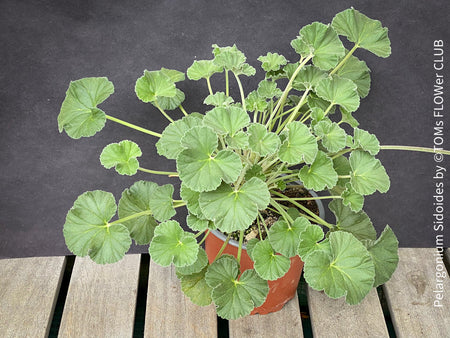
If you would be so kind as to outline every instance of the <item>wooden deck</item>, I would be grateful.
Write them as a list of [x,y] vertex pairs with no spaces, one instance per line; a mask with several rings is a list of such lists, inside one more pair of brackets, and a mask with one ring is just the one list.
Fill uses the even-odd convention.
[[[301,301],[296,297],[279,312],[264,316],[256,315],[233,321],[218,320],[213,306],[201,308],[194,305],[183,295],[173,269],[160,267],[149,260],[148,255],[128,255],[117,264],[102,266],[94,264],[90,260],[70,257],[46,257],[0,260],[0,337],[45,337],[49,336],[72,337],[130,337],[134,336],[157,337],[316,337],[450,337],[450,277],[444,266],[445,278],[437,277],[436,272],[444,267],[435,257],[436,249],[401,249],[399,266],[392,279],[377,291],[373,290],[360,305],[352,306],[346,305],[342,299],[332,300],[321,293],[304,286],[307,295]],[[445,253],[448,263],[450,256],[448,248]],[[441,285],[444,292],[437,292]],[[443,296],[441,301],[437,293]]]

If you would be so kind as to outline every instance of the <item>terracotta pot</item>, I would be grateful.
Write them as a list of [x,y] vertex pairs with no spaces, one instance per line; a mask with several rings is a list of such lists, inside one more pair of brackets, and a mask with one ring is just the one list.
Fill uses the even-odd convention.
[[[291,257],[291,266],[287,273],[282,277],[274,281],[268,281],[269,291],[266,300],[261,306],[254,309],[251,314],[266,314],[278,311],[291,299],[295,296],[303,267],[304,263],[299,256]],[[223,244],[226,239],[225,235],[219,231],[215,230],[206,238],[205,245],[205,249],[210,263],[212,263]],[[241,255],[241,273],[246,270],[253,268],[253,262],[248,255],[244,245]],[[225,254],[230,254],[237,257],[238,249],[238,241],[230,240],[223,252]],[[320,217],[324,218],[324,210],[323,205],[320,200],[316,200],[319,210]],[[310,191],[311,195],[318,197],[315,193]]]

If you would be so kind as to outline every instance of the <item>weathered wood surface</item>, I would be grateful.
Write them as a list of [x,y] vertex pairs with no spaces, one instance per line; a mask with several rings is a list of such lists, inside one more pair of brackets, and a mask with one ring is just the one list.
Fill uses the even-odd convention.
[[200,307],[191,303],[181,290],[180,283],[176,276],[174,267],[160,267],[152,261],[150,262],[147,302],[144,337],[196,337],[217,337],[217,318],[214,306]]
[[140,262],[140,255],[126,255],[124,259],[115,264],[98,265],[87,258],[76,258],[71,278],[59,332],[59,337],[132,337],[135,313]]
[[[448,337],[450,333],[450,279],[444,265],[436,255],[436,249],[420,248],[409,249],[406,248],[399,250],[400,259],[398,267],[391,279],[384,286],[385,292],[397,337]],[[435,306],[436,296],[442,282],[442,295],[441,306]],[[446,276],[439,277],[436,272],[440,272]]]
[[33,258],[9,259],[0,260],[0,337],[46,337],[49,331],[54,308],[56,301],[62,277],[65,264],[65,257],[37,257]]
[[285,305],[281,311],[264,315],[255,315],[229,321],[229,334],[230,338],[252,337],[264,338],[265,337],[303,337],[303,332],[300,314],[299,304],[297,295]]
[[361,303],[353,306],[346,304],[344,298],[336,299],[331,299],[323,292],[319,292],[308,287],[308,302],[310,314],[312,330],[315,337],[389,337],[382,310],[376,289],[373,289]]

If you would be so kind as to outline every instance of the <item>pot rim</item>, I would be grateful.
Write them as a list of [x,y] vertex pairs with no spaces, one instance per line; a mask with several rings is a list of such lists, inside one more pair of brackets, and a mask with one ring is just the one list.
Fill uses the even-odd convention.
[[[314,201],[316,202],[319,210],[319,217],[324,218],[325,216],[325,211],[324,206],[321,200],[315,199]],[[225,242],[227,238],[220,230],[214,229],[215,230],[211,230],[211,233],[217,237]],[[229,244],[233,246],[238,248],[239,246],[239,242],[235,240],[231,239],[230,239],[228,243]],[[319,197],[319,196],[315,191],[309,190],[307,191],[314,197]],[[246,249],[246,245],[244,243],[242,249]],[[301,184],[302,183],[298,181],[297,183]]]

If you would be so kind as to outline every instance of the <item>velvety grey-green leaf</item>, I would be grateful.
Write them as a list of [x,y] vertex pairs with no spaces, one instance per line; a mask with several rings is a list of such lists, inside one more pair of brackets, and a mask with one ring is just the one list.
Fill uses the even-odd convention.
[[261,97],[257,92],[258,91],[254,91],[250,92],[245,100],[246,100],[246,106],[247,110],[252,112],[255,111],[261,112],[266,110],[268,108],[268,104],[265,98]]
[[356,150],[352,152],[349,159],[350,165],[352,169],[350,181],[354,190],[363,195],[368,195],[372,194],[377,190],[382,193],[388,192],[390,185],[390,179],[380,161],[365,151]]
[[336,226],[337,230],[345,231],[350,233],[354,236],[359,240],[372,239],[376,239],[376,232],[368,215],[363,211],[356,212],[352,211],[350,207],[344,205],[342,201],[336,199],[329,203],[329,208],[334,214],[336,218]]
[[380,144],[376,136],[364,130],[355,127],[354,132],[354,143],[356,148],[360,148],[368,152],[372,155],[376,155],[379,152],[380,148]]
[[264,56],[260,56],[257,60],[261,62],[261,67],[267,72],[272,71],[276,71],[280,69],[280,67],[286,65],[287,61],[285,57],[277,53],[273,53],[269,52]]
[[250,119],[246,111],[238,107],[231,106],[229,107],[217,107],[208,112],[205,116],[203,120],[204,125],[210,127],[217,133],[221,135],[226,135],[228,134],[232,136],[245,127],[250,123]]
[[365,296],[369,293],[373,286],[375,275],[375,268],[369,253],[362,243],[349,233],[339,231],[337,232],[332,232],[329,237],[331,251],[319,250],[307,256],[304,267],[304,276],[307,283],[314,289],[320,291],[324,291],[329,297],[334,298],[346,297],[346,302],[352,305],[360,303]]
[[160,70],[160,72],[169,77],[171,81],[175,83],[177,82],[184,81],[185,79],[185,74],[182,72],[177,70],[169,69],[162,67]]
[[339,13],[335,16],[332,22],[332,25],[339,34],[347,37],[349,41],[353,42],[359,46],[370,51],[376,55],[382,57],[388,57],[391,53],[390,41],[388,37],[388,29],[382,27],[380,21],[371,19],[365,15],[354,9],[350,8]]
[[293,88],[299,90],[309,90],[315,87],[319,81],[327,76],[327,72],[324,71],[319,68],[312,65],[308,65],[301,69],[295,79],[293,83]]
[[209,78],[215,73],[219,73],[223,71],[222,67],[216,65],[213,61],[214,60],[198,60],[200,61],[195,60],[191,66],[187,69],[187,75],[190,80],[199,80],[203,78]]
[[335,153],[343,149],[346,145],[347,135],[344,129],[341,128],[337,123],[326,120],[322,120],[315,125],[314,130],[317,136],[321,138],[323,146],[331,153]]
[[173,196],[174,188],[172,184],[167,184],[162,186],[157,185],[153,188],[151,197],[149,200],[149,206],[152,211],[154,216],[158,221],[163,222],[169,219],[176,214],[176,212],[173,206]]
[[192,264],[187,266],[179,267],[176,268],[176,272],[177,274],[186,275],[190,275],[192,274],[201,272],[208,264],[208,258],[206,253],[204,249],[203,248],[199,248],[198,255],[196,261]]
[[350,183],[347,183],[345,186],[346,189],[343,191],[341,196],[344,205],[349,207],[352,211],[357,212],[358,212],[363,209],[362,208],[364,204],[364,196],[356,192],[352,187]]
[[285,256],[290,257],[297,255],[297,249],[300,241],[300,237],[302,233],[310,223],[309,220],[303,217],[297,217],[294,221],[290,226],[286,221],[282,220],[277,221],[270,227],[269,232],[269,241],[271,245],[275,251],[280,253]]
[[281,144],[279,152],[279,157],[283,162],[287,162],[289,164],[297,164],[304,161],[311,164],[314,160],[318,151],[318,147],[316,139],[311,133],[306,125],[297,121],[295,121],[286,125],[287,131],[287,137]]
[[252,177],[256,177],[264,181],[266,180],[266,175],[264,175],[261,165],[255,164],[247,170],[245,176],[245,180],[249,181]]
[[237,133],[232,136],[228,134],[225,138],[225,141],[228,147],[232,149],[244,150],[248,148],[249,144],[249,136],[246,132],[240,131],[237,132]]
[[86,192],[79,196],[70,210],[67,215],[63,231],[66,244],[69,250],[76,255],[83,257],[89,255],[94,262],[101,264],[117,262],[122,258],[131,245],[131,240],[130,235],[126,227],[121,224],[110,224],[109,222],[116,212],[117,207],[113,194],[106,192],[97,190]]
[[371,81],[370,74],[370,70],[367,66],[365,62],[360,60],[356,57],[352,55],[346,62],[336,73],[338,76],[352,80],[356,85],[359,96],[362,98],[366,97],[369,93]]
[[226,94],[222,92],[216,92],[216,93],[208,95],[205,99],[203,103],[207,105],[212,105],[218,107],[224,107],[228,106],[234,102],[233,98],[230,96],[226,96]]
[[306,261],[308,255],[322,248],[322,246],[319,242],[324,238],[324,233],[320,226],[313,224],[315,225],[309,224],[306,228],[301,234],[301,237],[297,249],[298,249],[298,253],[302,260]]
[[360,104],[360,98],[358,94],[356,85],[351,80],[337,76],[325,78],[318,82],[316,87],[316,91],[317,95],[323,99],[335,104],[339,105],[349,112],[352,112],[357,110]]
[[139,163],[136,157],[140,157],[142,153],[138,145],[131,141],[125,140],[118,143],[114,143],[110,144],[104,148],[100,156],[100,161],[103,166],[108,169],[114,167],[119,174],[124,175],[134,175],[137,171],[139,167]]
[[277,83],[272,81],[264,80],[258,84],[258,87],[257,92],[260,97],[267,99],[277,98],[281,96],[282,94],[282,90],[277,87]]
[[257,238],[253,238],[249,240],[246,245],[246,249],[247,253],[252,260],[253,262],[254,260],[252,254],[253,250],[255,246],[260,240]]
[[333,167],[333,163],[331,159],[322,151],[319,150],[313,163],[309,166],[306,165],[302,167],[299,173],[299,177],[302,182],[307,189],[312,189],[316,191],[320,191],[326,189],[326,188],[330,189],[334,187],[338,180],[338,176]]
[[215,57],[213,61],[216,66],[222,67],[230,71],[237,71],[242,68],[243,64],[245,63],[246,59],[245,55],[236,47],[236,45],[224,47],[220,47],[213,43],[213,53]]
[[258,242],[253,249],[252,254],[254,261],[254,268],[258,275],[262,278],[268,280],[275,280],[282,277],[289,270],[290,266],[290,259],[285,256],[276,254],[268,240],[264,240]]
[[[156,102],[159,106],[161,108],[164,110],[173,110],[179,107],[181,104],[185,99],[185,95],[182,91],[177,88],[176,89],[176,94],[172,97],[163,97],[161,96],[156,98]],[[156,105],[153,101],[152,104]]]
[[154,236],[149,248],[149,252],[152,259],[158,264],[162,266],[168,266],[172,263],[177,267],[188,266],[194,264],[198,256],[199,247],[195,239],[193,234],[185,232],[176,221],[167,221],[157,226],[154,232]]
[[245,230],[254,220],[257,216],[258,210],[264,209],[268,206],[270,199],[270,194],[266,184],[260,179],[254,177],[245,183],[238,190],[234,190],[230,185],[224,183],[214,191],[204,192],[200,194],[199,202],[204,215],[209,219],[213,221],[217,228],[225,232],[231,232],[239,230]]
[[214,288],[222,284],[225,280],[230,281],[236,278],[239,272],[239,265],[236,258],[228,254],[224,254],[216,260],[209,266],[207,271],[205,277],[207,283],[210,287]]
[[172,97],[176,95],[176,88],[174,83],[169,76],[165,74],[161,71],[151,71],[145,70],[143,76],[139,78],[136,82],[135,89],[136,94],[141,101],[146,102],[151,102],[155,101],[159,97]]
[[67,91],[58,116],[58,124],[59,132],[65,130],[68,136],[75,139],[92,136],[104,127],[106,120],[106,116],[104,112],[96,107],[109,97],[114,91],[114,85],[105,77],[97,77],[95,78],[85,78],[71,82]]
[[211,295],[212,291],[212,288],[208,286],[205,280],[205,274],[207,270],[205,267],[202,271],[195,273],[187,275],[182,275],[180,279],[181,285],[181,289],[184,293],[189,298],[191,302],[199,306],[208,306],[212,301]]
[[199,205],[199,201],[198,201],[200,193],[189,188],[184,184],[182,182],[180,190],[180,195],[182,199],[186,202],[186,206],[190,213],[191,213],[197,216],[202,216],[202,213]]
[[146,181],[138,181],[129,188],[124,190],[120,199],[118,208],[119,218],[123,218],[146,211],[149,211],[150,213],[141,216],[121,223],[129,229],[131,238],[135,240],[137,244],[142,245],[149,244],[152,238],[153,238],[154,230],[158,223],[156,221],[151,212],[150,205],[150,201],[153,197],[153,193],[158,184]]
[[199,218],[198,216],[191,214],[189,214],[186,219],[186,220],[188,227],[194,231],[205,231],[209,228],[214,228],[214,227],[213,223],[209,220],[203,218]]
[[187,131],[193,127],[202,125],[202,120],[196,117],[188,115],[181,119],[173,122],[168,125],[163,132],[161,137],[156,144],[158,154],[164,156],[169,159],[176,159],[178,155],[184,148],[181,144],[181,140]]
[[346,110],[341,106],[339,108],[340,111],[342,116],[341,120],[349,125],[354,128],[356,128],[358,125],[359,127],[359,122],[353,117],[352,113]]
[[266,156],[274,154],[279,148],[281,143],[278,135],[272,132],[268,132],[265,126],[257,123],[252,123],[248,128],[248,132],[249,136],[248,140],[249,148],[261,156]]
[[386,282],[390,279],[396,268],[399,260],[398,253],[398,241],[392,229],[387,225],[380,236],[376,241],[368,241],[366,246],[373,260],[375,268],[375,275],[374,288]]

